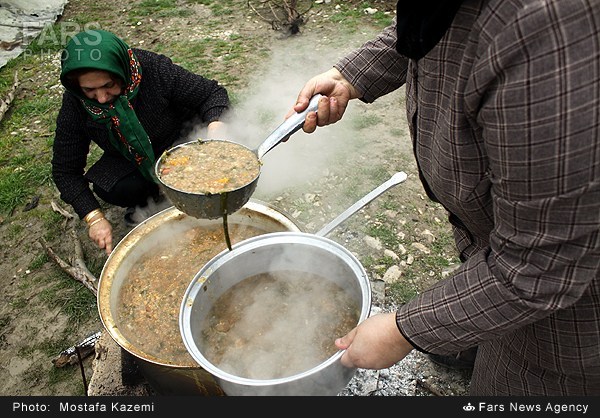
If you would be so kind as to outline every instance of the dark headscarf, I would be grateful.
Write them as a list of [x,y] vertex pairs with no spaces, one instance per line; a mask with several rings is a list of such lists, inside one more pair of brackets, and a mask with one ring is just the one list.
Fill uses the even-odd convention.
[[[141,68],[134,53],[126,43],[112,33],[102,30],[87,30],[72,37],[65,47],[61,57],[62,69],[60,79],[65,88],[80,99],[83,106],[93,120],[108,125],[110,141],[119,151],[123,155],[137,165],[141,173],[149,180],[155,182],[154,169],[155,158],[150,139],[140,123],[130,102],[138,92],[142,76]],[[112,73],[124,81],[125,87],[122,93],[114,102],[101,104],[95,100],[88,99],[82,92],[80,88],[72,83],[67,76],[70,72],[83,69],[102,70]]]
[[451,24],[458,9],[463,0],[398,0],[397,5],[397,40],[396,49],[402,55],[409,58],[418,60],[427,54],[439,41],[443,36]]

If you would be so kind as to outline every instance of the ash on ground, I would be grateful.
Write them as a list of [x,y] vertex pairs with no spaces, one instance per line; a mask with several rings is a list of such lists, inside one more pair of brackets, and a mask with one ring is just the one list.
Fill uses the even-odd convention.
[[[356,374],[339,396],[468,396],[471,370],[454,370],[435,364],[423,353],[413,350],[408,356],[390,368],[378,370],[357,369]],[[373,301],[371,316],[383,311],[380,306],[385,306],[385,296],[384,283],[380,281],[372,281]],[[394,307],[386,306],[384,311],[393,311]]]
[[372,370],[358,369],[356,374],[339,396],[467,396],[470,377],[470,371],[454,371],[448,370],[431,362],[428,358],[421,353],[414,351],[399,363],[387,369],[379,370]]

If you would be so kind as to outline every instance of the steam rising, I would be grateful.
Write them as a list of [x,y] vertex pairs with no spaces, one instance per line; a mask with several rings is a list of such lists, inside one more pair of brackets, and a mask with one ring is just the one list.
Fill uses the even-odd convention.
[[202,326],[204,354],[222,369],[232,374],[253,379],[269,379],[285,377],[308,370],[318,365],[337,351],[333,341],[337,337],[346,333],[356,325],[360,312],[359,304],[346,290],[323,277],[304,272],[287,270],[261,274],[249,277],[236,284],[215,301],[210,313]]
[[[251,79],[248,90],[237,95],[240,100],[223,119],[228,125],[227,131],[229,139],[255,149],[285,120],[285,115],[293,106],[302,87],[313,76],[330,69],[341,56],[368,39],[367,33],[352,44],[340,46],[329,45],[327,39],[312,39],[309,33],[278,41],[273,48],[271,59]],[[262,158],[263,164],[257,188],[254,197],[265,200],[265,196],[271,196],[288,187],[304,187],[308,182],[323,176],[324,171],[332,165],[332,160],[340,150],[348,147],[350,142],[356,138],[356,133],[352,129],[352,109],[355,103],[351,103],[346,111],[344,118],[336,124],[319,128],[313,134],[306,134],[301,129],[292,135],[288,140],[277,145]],[[189,138],[202,137],[203,132],[196,129]]]
[[[309,33],[278,41],[272,49],[271,59],[252,78],[246,91],[242,93],[234,92],[239,100],[223,119],[228,125],[228,139],[255,149],[284,121],[285,116],[292,107],[301,88],[311,77],[331,68],[338,58],[363,42],[371,38],[372,34],[365,34],[343,45],[329,45],[327,39],[316,39]],[[353,100],[347,109],[343,119],[334,125],[318,128],[316,132],[309,135],[300,130],[293,134],[287,142],[283,142],[276,146],[263,157],[260,179],[253,197],[269,201],[272,196],[290,187],[297,187],[302,190],[311,191],[308,183],[323,177],[329,167],[340,164],[335,159],[341,151],[346,150],[355,142],[369,142],[369,138],[360,136],[353,127],[353,117],[361,111],[363,105]],[[275,336],[270,339],[271,345],[267,350],[272,351],[286,343],[285,355],[294,354],[284,360],[297,370],[305,370],[312,365],[299,363],[308,358],[315,358],[316,345],[305,344],[302,352],[298,352],[297,344],[290,348],[288,344],[298,338],[297,325],[325,321],[323,306],[315,303],[315,294],[302,288],[294,297],[295,308],[290,310],[286,317],[274,315],[272,303],[281,301],[281,296],[266,295],[257,297],[255,303],[247,304],[248,311],[244,315],[238,327],[240,333],[251,328],[257,318],[266,316],[270,320]],[[330,368],[330,374],[312,383],[313,394],[337,393],[349,380],[353,371]],[[286,372],[270,370],[275,363],[270,356],[262,357],[243,350],[243,355],[238,354],[251,369],[247,372],[258,379]],[[299,270],[316,262],[312,259],[300,261],[299,252],[292,252],[267,258],[273,260],[296,260],[272,267],[267,271],[293,269]],[[180,142],[206,137],[202,128],[198,128]],[[329,332],[327,341],[332,344],[335,338],[343,335],[346,331]],[[319,271],[325,277],[335,277],[334,272]],[[346,280],[353,281],[357,279],[348,274]],[[241,272],[248,266],[241,263]],[[331,218],[338,214],[334,208]],[[258,387],[251,389],[257,392],[262,390]],[[348,167],[350,173],[355,167]]]

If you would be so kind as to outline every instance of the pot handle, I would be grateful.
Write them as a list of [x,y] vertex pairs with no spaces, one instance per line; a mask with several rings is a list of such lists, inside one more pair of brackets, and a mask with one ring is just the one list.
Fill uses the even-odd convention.
[[387,190],[394,186],[403,182],[407,179],[407,174],[401,171],[396,173],[389,179],[359,200],[316,233],[317,236],[325,236],[347,219],[363,207]]
[[259,160],[269,151],[278,144],[284,140],[288,139],[291,135],[300,129],[304,124],[307,114],[312,111],[317,111],[318,107],[318,102],[322,95],[320,94],[315,94],[311,99],[306,109],[293,115],[288,118],[271,133],[259,146],[256,151],[257,156]]

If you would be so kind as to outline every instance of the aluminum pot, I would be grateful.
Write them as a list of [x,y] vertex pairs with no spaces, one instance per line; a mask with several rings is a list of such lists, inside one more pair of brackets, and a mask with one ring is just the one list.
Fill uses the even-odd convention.
[[339,360],[343,353],[339,351],[322,363],[307,371],[287,377],[274,379],[251,379],[233,375],[216,366],[204,356],[204,340],[200,337],[203,330],[201,324],[210,313],[212,307],[223,293],[246,278],[258,274],[289,270],[318,275],[333,281],[349,293],[360,308],[359,322],[369,317],[371,302],[371,291],[368,276],[361,264],[347,249],[329,239],[310,234],[281,232],[268,234],[269,238],[261,240],[247,240],[242,247],[220,254],[201,270],[186,293],[182,307],[180,325],[184,342],[193,358],[207,371],[213,375],[226,394],[231,396],[254,395],[297,395],[308,396],[337,394],[345,387],[356,371],[342,366]]
[[[207,372],[191,358],[168,359],[146,350],[127,335],[123,328],[129,324],[119,323],[118,316],[121,290],[128,279],[128,272],[145,256],[151,253],[159,242],[177,242],[185,233],[193,228],[221,225],[221,221],[193,218],[174,207],[170,207],[145,220],[129,232],[117,245],[107,260],[101,273],[98,286],[97,301],[100,317],[105,329],[120,347],[133,355],[144,376],[155,390],[162,395],[224,395],[223,391],[211,374]],[[251,200],[227,220],[230,225],[249,225],[262,230],[266,233],[278,231],[301,231],[300,227],[289,217],[277,209],[255,199]],[[179,337],[178,320],[179,302],[183,296],[184,290],[176,299],[174,320],[176,333]],[[186,288],[192,280],[195,273],[193,273],[184,281],[182,289]],[[143,336],[146,329],[133,330]],[[191,267],[191,271],[196,272],[201,265]],[[182,349],[185,353],[185,348],[181,340]]]
[[[222,218],[225,214],[229,215],[240,209],[250,198],[256,189],[260,175],[260,170],[255,178],[243,186],[227,192],[215,194],[192,193],[187,191],[178,189],[164,182],[161,175],[164,160],[169,154],[198,142],[200,140],[193,140],[173,147],[165,151],[155,164],[155,174],[163,191],[169,198],[175,207],[188,215],[203,219],[213,219]],[[307,113],[317,110],[318,102],[322,95],[316,94],[311,100],[307,108],[303,111],[292,115],[276,128],[255,150],[251,150],[256,156],[259,167],[262,163],[262,159],[267,152],[298,130],[303,126]],[[219,141],[226,142],[234,142],[220,139],[201,140],[201,142]],[[236,145],[244,147],[241,143]]]
[[[359,261],[348,249],[324,236],[363,206],[391,187],[404,181],[408,176],[400,171],[349,208],[315,234],[300,232],[275,232],[251,238],[235,244],[231,250],[221,252],[201,268],[186,291],[182,302],[179,321],[182,337],[189,353],[206,371],[210,372],[227,395],[241,396],[245,395],[290,396],[336,395],[346,386],[355,373],[355,369],[343,366],[340,361],[343,351],[338,351],[323,362],[305,371],[281,378],[256,379],[235,375],[214,364],[205,356],[209,342],[203,337],[204,325],[213,307],[224,293],[247,278],[257,275],[293,271],[321,277],[334,283],[347,292],[360,310],[358,323],[367,318],[371,307],[371,287],[366,271]],[[294,328],[295,323],[289,323],[289,328]],[[347,308],[340,305],[339,310]],[[278,361],[274,358],[267,361]]]

